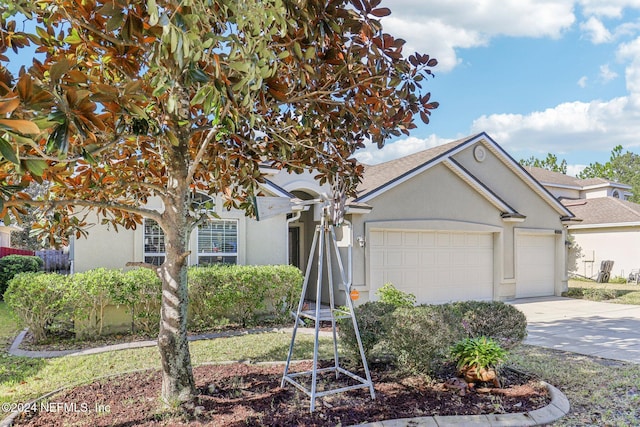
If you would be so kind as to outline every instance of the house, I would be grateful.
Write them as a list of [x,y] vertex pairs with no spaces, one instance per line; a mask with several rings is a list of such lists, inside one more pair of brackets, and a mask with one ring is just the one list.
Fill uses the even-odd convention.
[[[415,294],[419,303],[461,300],[500,300],[547,295],[560,295],[567,287],[566,267],[565,226],[574,217],[571,212],[485,133],[481,133],[379,165],[367,166],[356,197],[346,202],[345,224],[337,231],[342,258],[347,261],[347,248],[351,246],[352,285],[361,295],[358,303],[376,299],[375,291],[389,281],[399,289]],[[303,268],[306,264],[321,208],[317,205],[305,210],[292,204],[292,210],[261,221],[245,217],[241,211],[218,211],[219,218],[203,224],[192,234],[190,264],[225,262],[244,264],[268,264],[289,263]],[[72,252],[76,272],[99,266],[121,268],[129,261],[160,262],[164,256],[162,231],[148,219],[140,229],[115,234],[104,226],[95,226],[87,239],[75,240]],[[262,190],[265,195],[298,200],[310,200],[330,191],[327,187],[321,187],[310,172],[297,175],[265,169],[267,180]],[[336,298],[338,304],[346,298],[344,292],[338,292]]]
[[568,232],[577,246],[579,256],[572,272],[587,277],[597,277],[602,261],[610,260],[614,261],[612,276],[627,277],[631,271],[640,269],[640,205],[627,200],[631,195],[631,186],[600,178],[580,179],[538,168],[527,168],[528,172],[561,201],[580,221],[568,225]]

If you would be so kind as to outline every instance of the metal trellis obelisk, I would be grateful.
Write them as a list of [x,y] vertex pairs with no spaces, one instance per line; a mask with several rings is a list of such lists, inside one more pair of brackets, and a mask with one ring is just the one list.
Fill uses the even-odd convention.
[[[296,314],[294,327],[285,368],[281,383],[282,388],[288,382],[310,397],[310,411],[314,412],[316,399],[328,395],[361,388],[369,388],[371,399],[376,398],[354,313],[353,304],[349,296],[351,291],[351,283],[346,280],[343,264],[338,249],[334,225],[341,223],[344,211],[344,196],[335,197],[335,192],[333,200],[322,200],[323,208],[320,224],[316,226],[315,232],[306,270],[301,294]],[[340,366],[336,328],[336,319],[350,318],[355,332],[365,376],[364,378],[349,371]],[[309,319],[315,323],[313,366],[310,371],[290,373],[289,370],[295,344],[297,329],[302,319]],[[330,321],[332,330],[334,357],[333,366],[326,368],[320,368],[318,359],[320,326],[320,321]],[[347,295],[347,303],[348,311],[336,308],[334,302],[334,292],[331,253],[334,254],[340,273],[340,278]],[[354,384],[341,387],[318,390],[318,375],[327,372],[334,372],[337,379],[341,373],[351,378]],[[314,257],[317,249],[317,275],[315,308],[303,310]],[[321,302],[326,267],[326,282],[328,286],[329,302],[328,308],[321,307]],[[311,377],[310,386],[305,386],[301,381],[303,377]]]

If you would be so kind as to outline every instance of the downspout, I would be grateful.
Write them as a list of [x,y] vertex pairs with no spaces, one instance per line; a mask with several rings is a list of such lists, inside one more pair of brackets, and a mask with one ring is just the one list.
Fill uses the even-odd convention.
[[[354,233],[352,223],[344,218],[343,222],[349,226],[350,232],[350,236],[348,248],[348,261],[347,259],[348,267],[348,275],[347,282],[345,285],[347,293],[349,292],[352,284],[352,253]],[[349,298],[349,295],[346,296]]]

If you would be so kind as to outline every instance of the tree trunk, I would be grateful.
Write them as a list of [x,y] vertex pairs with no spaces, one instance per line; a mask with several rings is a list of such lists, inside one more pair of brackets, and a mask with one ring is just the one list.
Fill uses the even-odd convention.
[[186,177],[185,162],[178,160],[169,171],[168,195],[164,200],[164,210],[161,225],[165,234],[166,259],[158,271],[162,284],[162,300],[160,329],[158,343],[162,364],[162,398],[167,404],[175,405],[192,400],[195,394],[195,388],[187,336],[187,317],[188,297],[187,276],[188,240],[190,231],[187,206],[188,188]]

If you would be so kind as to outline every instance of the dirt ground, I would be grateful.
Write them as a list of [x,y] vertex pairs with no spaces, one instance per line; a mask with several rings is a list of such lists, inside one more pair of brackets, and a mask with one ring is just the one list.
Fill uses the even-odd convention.
[[[164,409],[159,399],[161,384],[160,371],[151,371],[126,375],[99,381],[64,392],[36,405],[18,419],[16,425],[27,426],[176,426],[180,425],[243,426],[323,426],[348,425],[399,418],[439,415],[470,415],[496,413],[526,412],[543,407],[551,401],[546,390],[539,382],[523,373],[506,368],[501,371],[502,388],[481,384],[461,395],[460,383],[452,380],[455,376],[454,366],[448,366],[433,380],[415,376],[396,377],[396,371],[383,364],[372,366],[371,373],[375,389],[375,399],[371,399],[368,388],[354,390],[317,399],[316,410],[310,414],[308,397],[290,385],[281,388],[280,384],[284,368],[282,364],[266,364],[254,365],[235,363],[220,365],[205,365],[194,368],[198,397],[194,404],[171,411]],[[318,386],[320,390],[354,384],[353,380],[342,374],[337,381],[333,372],[319,376]],[[292,365],[292,371],[306,371],[311,369],[311,364],[306,362]],[[355,372],[363,377],[364,372]]]

